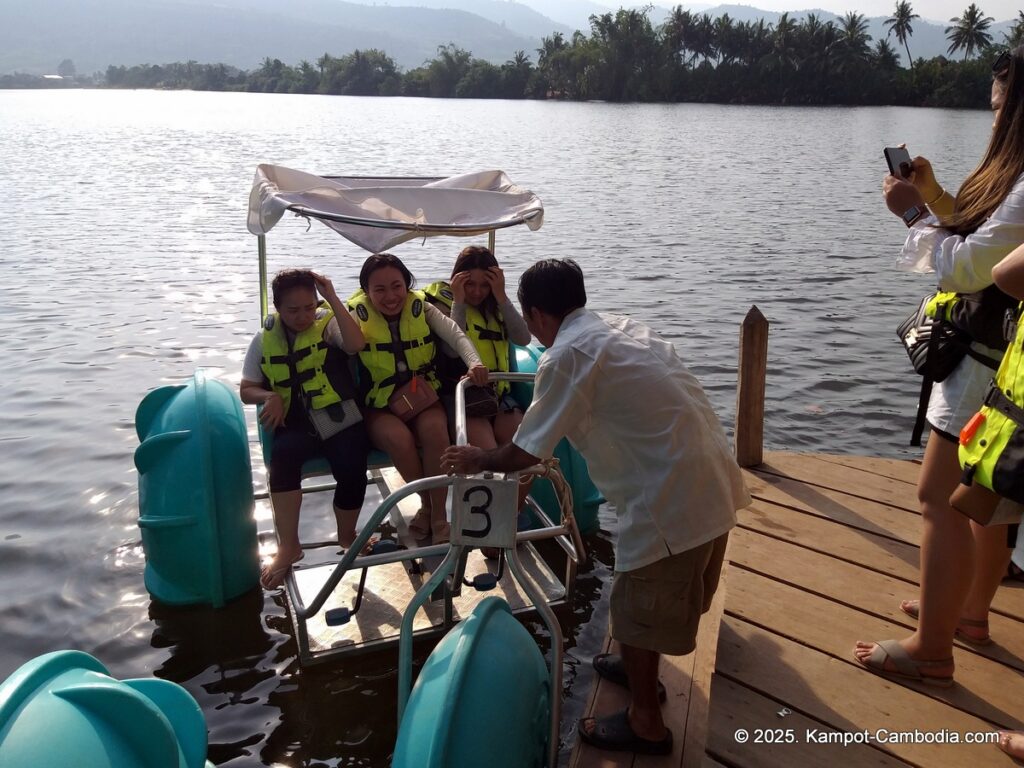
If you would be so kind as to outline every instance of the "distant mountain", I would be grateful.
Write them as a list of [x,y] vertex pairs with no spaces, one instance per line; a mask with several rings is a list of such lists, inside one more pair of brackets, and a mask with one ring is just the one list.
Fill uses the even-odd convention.
[[541,38],[517,33],[498,23],[464,11],[405,7],[369,6],[335,0],[217,0],[131,0],[0,0],[0,73],[18,71],[38,74],[52,72],[63,59],[71,59],[80,74],[103,70],[109,65],[159,64],[190,59],[205,63],[224,63],[248,69],[269,56],[293,65],[304,59],[313,62],[325,53],[340,56],[357,49],[380,48],[404,68],[413,68],[434,57],[439,45],[454,43],[480,57],[499,64],[511,58],[517,50],[524,50],[535,60]]
[[513,0],[389,0],[385,3],[378,0],[349,0],[362,5],[382,5],[395,7],[410,6],[440,9],[451,9],[469,12],[496,23],[517,34],[539,39],[558,31],[570,37],[576,28],[557,21],[545,14],[547,3],[535,3],[532,8],[529,3],[517,2]]

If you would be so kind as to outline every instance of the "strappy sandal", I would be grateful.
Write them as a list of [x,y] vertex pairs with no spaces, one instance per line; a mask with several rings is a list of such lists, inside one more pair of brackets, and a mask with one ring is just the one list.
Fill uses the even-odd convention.
[[[907,680],[943,688],[951,687],[954,683],[953,675],[943,676],[923,675],[922,670],[931,667],[949,666],[953,664],[953,658],[938,660],[920,661],[913,659],[905,649],[895,640],[875,641],[875,647],[866,659],[862,659],[854,653],[854,658],[862,666],[873,673],[886,678]],[[885,669],[886,660],[893,662],[894,670]]]
[[411,535],[418,541],[425,539],[431,534],[431,518],[429,509],[421,507],[412,518],[408,524],[408,529]]
[[[993,641],[989,632],[989,620],[975,620],[961,617],[955,631],[955,637],[969,644],[980,646],[991,645]],[[900,603],[900,609],[915,620],[919,619],[919,601],[911,600]],[[970,634],[967,630],[972,629],[983,630],[985,634]]]

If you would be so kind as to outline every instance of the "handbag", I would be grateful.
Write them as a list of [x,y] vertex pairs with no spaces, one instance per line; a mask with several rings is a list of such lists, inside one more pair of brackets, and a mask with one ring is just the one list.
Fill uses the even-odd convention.
[[388,408],[397,416],[404,421],[409,421],[439,400],[437,393],[424,377],[416,374],[411,380],[400,386],[395,388],[388,400]]
[[[952,373],[968,353],[970,340],[964,332],[959,330],[946,320],[930,317],[927,313],[927,307],[935,294],[930,294],[922,299],[917,309],[897,327],[897,335],[904,347],[916,372],[934,382],[941,382]],[[939,306],[938,315],[943,315],[943,307]]]
[[468,385],[464,390],[465,402],[465,413],[468,418],[489,418],[497,415],[499,407],[499,400],[496,389],[493,385]]
[[320,439],[325,441],[351,426],[362,421],[363,417],[356,402],[353,398],[321,408],[311,408],[307,411],[310,421]]
[[960,481],[950,498],[950,505],[982,526],[990,526],[1021,523],[1024,508],[1021,504],[1005,498],[976,482],[967,485]]

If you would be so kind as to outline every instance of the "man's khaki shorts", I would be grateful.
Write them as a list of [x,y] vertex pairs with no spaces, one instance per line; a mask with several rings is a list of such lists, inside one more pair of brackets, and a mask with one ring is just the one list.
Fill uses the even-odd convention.
[[719,583],[728,537],[727,533],[711,541],[692,549],[663,559],[639,569],[614,574],[610,601],[611,635],[618,642],[668,655],[684,655],[693,651],[701,614],[709,609]]

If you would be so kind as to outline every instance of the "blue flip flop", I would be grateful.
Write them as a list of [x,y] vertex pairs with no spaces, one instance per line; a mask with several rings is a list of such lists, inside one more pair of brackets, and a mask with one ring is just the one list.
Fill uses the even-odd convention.
[[[617,713],[603,717],[583,718],[578,722],[577,731],[581,740],[597,748],[610,751],[627,751],[641,754],[666,755],[672,753],[673,743],[672,731],[666,729],[666,736],[660,740],[648,740],[636,735],[629,724],[627,709]],[[594,721],[593,732],[587,733],[582,726],[585,721]]]
[[[600,677],[629,689],[628,678],[620,655],[608,653],[603,653],[595,656],[592,662],[592,666]],[[663,703],[667,698],[667,692],[663,683],[659,680],[657,686],[659,701]]]

